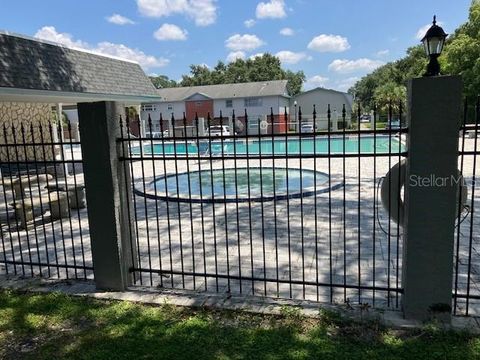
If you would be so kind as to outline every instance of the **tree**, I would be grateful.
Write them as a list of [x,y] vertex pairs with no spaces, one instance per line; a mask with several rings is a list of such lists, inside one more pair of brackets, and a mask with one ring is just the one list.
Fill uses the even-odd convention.
[[[408,49],[406,57],[395,62],[391,62],[377,69],[370,74],[364,77],[351,88],[349,92],[355,95],[356,100],[367,110],[371,110],[377,101],[375,97],[389,89],[399,92],[398,88],[405,87],[406,81],[410,78],[420,76],[425,71],[426,59],[422,46],[416,46]],[[383,88],[378,94],[377,89],[381,87]]]
[[400,109],[400,106],[405,107],[406,97],[406,87],[402,85],[398,85],[392,81],[384,84],[376,88],[374,95],[375,102],[381,111],[387,112],[391,109],[393,113],[398,113]]
[[204,65],[190,65],[190,74],[182,76],[181,86],[192,86],[222,84],[251,82],[281,80],[288,80],[287,89],[290,95],[295,95],[301,92],[302,86],[305,79],[305,75],[302,71],[294,72],[282,69],[280,60],[276,57],[268,53],[261,56],[245,60],[239,59],[228,64],[219,61],[213,69],[210,69]]
[[464,83],[464,91],[466,96],[470,98],[477,97],[480,93],[480,1],[473,1],[470,11],[468,22],[462,25],[451,37],[446,44],[445,49],[441,58],[441,63],[445,73],[462,76]]
[[303,84],[306,80],[306,77],[303,71],[293,72],[287,69],[286,74],[286,78],[288,81],[287,86],[287,90],[290,95],[293,96],[300,93],[302,90]]
[[[444,74],[455,75],[461,75],[464,83],[464,95],[469,98],[477,97],[480,93],[480,0],[473,0],[469,12],[469,18],[467,22],[459,27],[447,40],[440,61]],[[422,46],[418,45],[408,49],[405,57],[397,61],[388,63],[362,78],[349,90],[363,107],[371,108],[376,101],[375,94],[377,94],[377,98],[388,89],[398,91],[390,82],[398,86],[404,86],[407,80],[416,77],[422,76],[425,71],[428,60]]]
[[163,75],[159,75],[157,76],[151,76],[149,77],[153,84],[157,89],[162,88],[169,88],[178,86],[176,82],[176,81],[169,79],[167,76]]

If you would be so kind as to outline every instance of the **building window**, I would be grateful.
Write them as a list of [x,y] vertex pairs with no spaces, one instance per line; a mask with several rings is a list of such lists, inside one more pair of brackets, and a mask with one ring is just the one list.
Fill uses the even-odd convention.
[[202,106],[203,102],[202,101],[198,101],[194,104],[198,107]]
[[142,107],[142,111],[148,112],[155,111],[156,111],[156,109],[155,105],[151,104],[146,104],[148,105],[143,105]]
[[232,108],[233,106],[233,101],[231,99],[227,99],[229,100],[226,100],[226,108]]
[[258,107],[262,106],[262,99],[260,98],[246,98],[244,101],[245,107]]
[[172,104],[168,104],[167,106],[167,110],[173,110],[173,105]]

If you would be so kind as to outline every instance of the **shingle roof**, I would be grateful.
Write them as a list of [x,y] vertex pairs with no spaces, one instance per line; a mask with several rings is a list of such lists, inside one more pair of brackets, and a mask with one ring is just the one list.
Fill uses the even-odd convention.
[[188,87],[168,88],[158,89],[157,94],[161,96],[164,101],[182,101],[197,93],[201,94],[212,99],[223,99],[238,98],[260,96],[281,96],[288,97],[287,88],[287,80],[276,80],[274,81],[270,81],[243,83],[227,84]]
[[138,96],[158,96],[153,85],[138,64],[68,48],[61,46],[24,37],[0,32],[0,87],[80,93]]

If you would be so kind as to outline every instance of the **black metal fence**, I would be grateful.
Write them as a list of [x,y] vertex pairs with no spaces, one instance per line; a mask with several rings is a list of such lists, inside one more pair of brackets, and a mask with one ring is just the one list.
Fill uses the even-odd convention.
[[0,232],[1,244],[0,271],[7,274],[83,279],[93,277],[88,222],[80,147],[80,143],[72,141],[71,128],[68,124],[69,141],[64,141],[63,136],[55,124],[22,124],[3,124],[0,136],[0,164],[1,168],[0,193]]
[[[460,134],[459,162],[458,167],[464,179],[460,184],[463,191],[459,191],[459,204],[456,228],[454,279],[453,295],[454,313],[458,315],[480,315],[480,247],[479,220],[476,214],[476,209],[480,206],[478,197],[479,191],[477,183],[477,163],[480,152],[478,148],[478,137],[480,133],[479,121],[480,109],[480,98],[475,103],[470,104],[465,100],[464,116]],[[468,197],[462,199],[462,192],[468,192]]]
[[[212,133],[212,119],[208,117],[203,128],[198,118],[183,121],[184,130],[169,134],[162,132],[163,138],[135,137],[124,130],[132,125],[128,118],[120,127],[124,132],[119,140],[123,170],[134,186],[124,188],[131,201],[126,209],[131,216],[132,275],[135,284],[201,291],[210,291],[335,302],[360,303],[380,307],[397,308],[401,305],[403,229],[393,218],[400,217],[402,172],[385,179],[385,175],[408,155],[405,144],[408,128],[378,129],[376,122],[363,124],[360,110],[352,117],[343,110],[339,121],[348,125],[340,130],[316,131],[316,127],[289,126],[272,133],[268,125],[276,122],[272,109],[265,122],[256,122],[256,132],[240,135],[231,128],[229,133]],[[7,274],[69,278],[93,278],[93,271],[80,146],[68,126],[68,142],[54,125],[20,125],[2,126],[0,137],[0,239],[0,271]],[[463,176],[455,234],[453,296],[454,313],[458,315],[477,315],[480,309],[480,269],[478,219],[475,215],[479,191],[476,185],[480,105],[478,100],[472,107],[467,102],[460,137],[458,169]],[[299,108],[298,121],[318,119],[315,107],[307,118]],[[145,124],[135,124],[152,134],[152,118]],[[392,119],[392,106],[385,110],[388,118]],[[375,110],[375,118],[382,118],[384,112]],[[249,115],[245,112],[241,119],[248,124]],[[328,123],[332,120],[331,112],[326,108]],[[404,117],[401,106],[396,110]],[[229,122],[235,124],[236,114]],[[285,111],[284,120],[290,119]]]
[[[336,302],[351,302],[396,308],[400,305],[402,250],[402,228],[390,219],[387,211],[400,206],[397,200],[382,206],[380,191],[382,179],[392,166],[401,161],[407,154],[404,140],[407,128],[377,129],[375,121],[369,127],[361,124],[361,109],[353,117],[355,130],[350,129],[303,132],[300,125],[294,133],[286,126],[283,132],[267,132],[265,124],[260,121],[255,135],[238,135],[232,128],[230,133],[212,134],[210,114],[203,130],[198,119],[183,119],[183,126],[196,128],[191,136],[167,134],[158,139],[147,137],[134,138],[126,133],[122,134],[124,170],[131,175],[133,187],[126,190],[132,198],[131,214],[133,230],[132,247],[136,252],[132,268],[135,284],[150,286]],[[383,185],[387,194],[392,195],[396,184],[400,184],[400,175]],[[343,109],[340,122],[349,124],[351,115]],[[148,118],[145,133],[152,133],[152,119]],[[315,124],[318,109],[313,108],[309,116]],[[331,124],[331,109],[322,109]],[[300,124],[305,116],[299,108],[298,119]],[[248,125],[249,116],[246,111],[241,115]],[[120,128],[131,128],[129,118]],[[273,124],[275,116],[272,111],[268,116]],[[391,106],[385,111],[390,115],[394,112]],[[235,124],[237,117],[234,113],[231,123]],[[401,105],[397,111],[403,116]],[[284,119],[289,118],[285,109]],[[375,109],[375,117],[381,112]]]

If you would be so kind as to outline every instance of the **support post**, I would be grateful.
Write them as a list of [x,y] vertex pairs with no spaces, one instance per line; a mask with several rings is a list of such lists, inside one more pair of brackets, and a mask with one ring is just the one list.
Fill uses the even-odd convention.
[[406,166],[404,244],[403,253],[403,309],[405,317],[418,320],[437,319],[447,322],[451,320],[454,234],[458,197],[457,193],[458,185],[458,135],[461,122],[462,82],[458,76],[445,76],[441,77],[426,77],[411,80],[408,85],[408,137],[407,144],[409,153]]
[[130,187],[130,180],[119,160],[117,140],[120,136],[119,116],[125,117],[125,108],[123,104],[112,102],[98,102],[96,103],[84,103],[78,104],[83,163],[85,180],[94,274],[96,285],[98,289],[121,291],[131,284],[131,276],[129,270],[133,263],[130,239],[130,218],[126,209],[131,208],[126,203],[131,200],[127,197],[126,187]]
[[[58,126],[55,130],[58,135],[58,140],[61,144],[65,142],[64,134],[63,121],[63,106],[60,102],[56,104],[56,109],[58,122]],[[56,172],[57,176],[67,177],[68,173],[68,164],[58,164]],[[59,150],[59,156],[60,160],[65,161],[65,150],[62,146],[58,146]]]
[[235,130],[234,127],[232,116],[229,116],[228,119],[228,124],[230,133],[233,134]]
[[205,119],[202,117],[200,117],[198,123],[198,136],[205,136]]
[[335,109],[333,110],[332,119],[332,124],[331,131],[338,131],[338,121],[339,117],[338,114],[337,109]]

